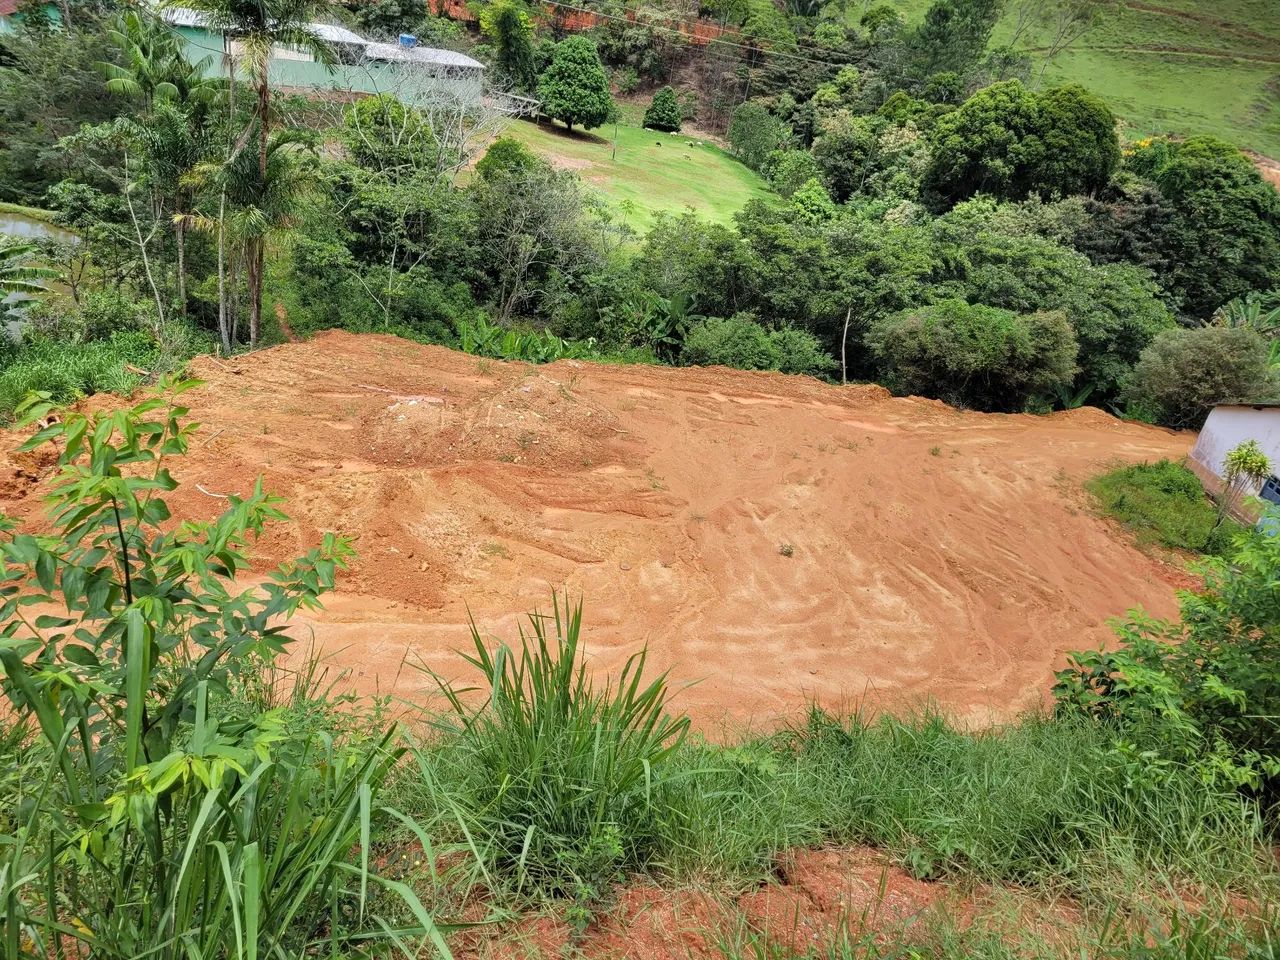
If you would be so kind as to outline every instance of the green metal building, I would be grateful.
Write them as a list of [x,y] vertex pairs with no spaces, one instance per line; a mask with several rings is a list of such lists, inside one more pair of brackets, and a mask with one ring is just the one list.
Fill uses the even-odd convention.
[[[278,45],[270,57],[269,73],[273,86],[285,89],[329,91],[339,94],[403,93],[410,87],[416,97],[438,95],[462,102],[480,102],[483,90],[484,65],[462,53],[420,46],[412,36],[402,36],[397,43],[374,42],[336,24],[312,23],[309,29],[333,49],[335,64],[317,63],[308,52]],[[240,45],[235,36],[212,23],[204,13],[181,7],[167,7],[158,11],[183,39],[189,59],[194,63],[206,61],[208,74],[226,76],[239,55]]]

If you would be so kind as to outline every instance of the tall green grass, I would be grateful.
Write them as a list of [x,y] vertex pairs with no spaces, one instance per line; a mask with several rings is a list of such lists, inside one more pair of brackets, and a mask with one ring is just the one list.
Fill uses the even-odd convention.
[[1023,883],[1104,898],[1117,887],[1178,876],[1217,888],[1265,883],[1264,825],[1256,807],[1227,790],[1207,789],[1189,770],[1175,769],[1164,783],[1145,783],[1113,750],[1109,732],[1096,723],[1032,716],[1010,726],[981,731],[958,730],[938,714],[843,720],[814,709],[807,723],[777,736],[727,749],[706,745],[685,749],[673,764],[690,772],[689,778],[671,777],[676,786],[664,818],[663,868],[683,877],[717,873],[746,878],[762,873],[780,848],[838,842],[884,847],[918,877],[973,876],[984,880]]
[[1185,465],[1162,459],[1155,463],[1126,466],[1101,474],[1085,484],[1103,513],[1121,522],[1134,532],[1140,542],[1155,543],[1172,548],[1216,555],[1228,550],[1235,534],[1241,530],[1241,525],[1229,520],[1219,525],[1216,511],[1197,477]]
[[588,674],[580,645],[582,609],[553,596],[551,615],[532,613],[514,648],[501,643],[491,648],[472,624],[472,653],[464,658],[478,672],[483,686],[465,689],[440,680],[448,711],[433,721],[442,738],[425,748],[438,771],[428,789],[449,793],[479,866],[488,876],[507,877],[518,892],[536,891],[585,899],[599,895],[622,870],[644,867],[660,837],[657,815],[666,789],[668,762],[685,738],[690,721],[667,713],[666,675],[645,679],[645,653],[630,657],[617,678],[597,685]]
[[634,663],[616,688],[593,689],[582,661],[579,610],[568,617],[539,618],[516,650],[487,648],[473,629],[471,662],[483,679],[477,706],[446,685],[452,719],[443,733],[417,747],[419,767],[394,787],[399,802],[443,836],[465,840],[488,885],[531,894],[596,896],[619,871],[642,871],[674,881],[750,885],[769,875],[780,850],[833,843],[875,845],[920,878],[962,877],[1026,885],[1103,905],[1138,890],[1187,888],[1270,896],[1280,892],[1275,866],[1266,855],[1267,828],[1257,803],[1229,788],[1206,785],[1191,766],[1164,764],[1156,777],[1143,757],[1119,748],[1110,727],[1085,717],[1028,716],[1016,723],[983,730],[960,730],[935,711],[904,717],[836,717],[815,707],[805,722],[771,736],[724,746],[684,737],[684,719],[667,717],[662,677],[645,686]]
[[8,421],[30,392],[48,393],[55,402],[65,403],[99,392],[111,392],[127,396],[139,386],[143,378],[128,367],[151,370],[158,355],[156,344],[150,336],[140,331],[113,334],[109,339],[75,343],[64,343],[42,338],[29,341],[12,353],[0,371],[0,421]]

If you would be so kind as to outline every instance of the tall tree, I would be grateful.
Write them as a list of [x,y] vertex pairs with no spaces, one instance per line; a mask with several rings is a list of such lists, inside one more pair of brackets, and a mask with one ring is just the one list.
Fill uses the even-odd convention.
[[[336,62],[333,50],[311,27],[324,8],[320,0],[190,0],[189,6],[204,13],[213,27],[223,30],[229,41],[239,44],[241,66],[251,79],[256,95],[256,141],[258,149],[257,183],[265,189],[269,181],[269,155],[272,149],[269,62],[276,46],[295,48],[328,66]],[[250,349],[256,347],[261,321],[264,244],[251,244],[247,273],[250,301]],[[254,133],[247,129],[238,137],[233,150],[233,158]],[[251,206],[268,206],[268,197]]]
[[683,112],[675,93],[670,86],[664,86],[657,91],[644,115],[643,122],[644,127],[660,131],[679,132],[683,121]]
[[121,14],[107,35],[119,51],[121,62],[100,61],[95,65],[107,78],[107,90],[113,94],[141,99],[144,112],[150,112],[157,99],[174,100],[183,96],[183,87],[190,89],[189,78],[194,74],[199,79],[210,59],[206,58],[197,65],[190,64],[184,56],[180,39],[163,21],[140,10],[130,10]]
[[990,85],[966,101],[959,109],[940,117],[929,136],[933,157],[925,187],[939,205],[947,206],[981,192],[1000,199],[1019,200],[1035,194],[1045,198],[1095,192],[1105,185],[1121,160],[1114,115],[1102,101],[1079,86],[1060,87],[1039,95],[1028,90],[1017,80]]
[[494,45],[493,66],[499,76],[520,93],[532,93],[537,83],[537,75],[532,40],[533,30],[531,18],[523,8],[510,0],[505,0],[488,8],[481,16],[482,30]]
[[539,80],[538,89],[543,111],[549,116],[563,121],[571,131],[576,123],[589,128],[601,125],[611,116],[614,106],[606,76],[594,43],[582,36],[571,36],[557,45],[551,62]]
[[186,313],[186,220],[191,192],[184,182],[184,175],[205,156],[212,134],[215,102],[224,85],[219,78],[208,76],[209,56],[193,64],[187,59],[179,36],[161,19],[137,9],[122,13],[108,34],[120,53],[120,63],[102,61],[96,65],[107,78],[107,89],[115,94],[140,100],[143,108],[139,127],[152,200],[153,214],[157,220],[168,217],[172,224],[176,249],[177,297],[181,312]]
[[1280,191],[1263,179],[1254,165],[1235,147],[1214,137],[1200,136],[1177,142],[1162,139],[1138,145],[1126,159],[1126,167],[1152,180],[1175,211],[1164,237],[1169,268],[1160,276],[1162,284],[1175,295],[1183,312],[1197,318],[1205,318],[1226,301],[1254,290],[1280,288]]
[[0,200],[39,205],[48,189],[79,170],[58,144],[61,138],[77,131],[83,124],[107,121],[127,109],[126,102],[106,91],[95,62],[117,59],[118,53],[97,16],[87,5],[78,7],[78,30],[36,30],[28,20],[21,23],[14,34],[3,37],[6,65],[0,67]]
[[1003,5],[1003,0],[934,0],[922,21],[907,38],[908,68],[912,79],[920,81],[940,72],[952,72],[963,75],[973,69],[981,60]]
[[[229,237],[244,253],[246,279],[249,289],[261,297],[265,245],[272,233],[293,224],[299,212],[302,198],[315,176],[314,156],[305,133],[294,130],[283,130],[273,135],[265,151],[257,151],[257,157],[266,156],[265,176],[261,175],[262,167],[255,160],[255,152],[248,149],[237,150],[226,161],[206,162],[196,168],[192,177],[204,187],[211,206],[216,203],[217,214],[191,218],[197,227]],[[220,312],[220,333],[225,350],[231,351],[234,341],[225,312]],[[250,344],[255,347],[260,336],[260,308],[250,312]]]

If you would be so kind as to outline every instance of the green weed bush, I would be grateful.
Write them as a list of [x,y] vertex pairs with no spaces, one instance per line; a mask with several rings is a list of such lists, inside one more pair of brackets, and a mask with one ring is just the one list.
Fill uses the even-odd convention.
[[664,86],[656,92],[643,117],[643,127],[665,132],[679,132],[684,118],[681,106],[673,89],[669,86]]
[[659,837],[657,811],[666,783],[667,762],[686,736],[689,718],[668,715],[666,675],[644,679],[645,652],[630,657],[616,679],[599,686],[588,678],[580,644],[581,608],[553,598],[552,615],[532,614],[516,648],[501,644],[491,649],[472,624],[473,654],[465,658],[482,676],[484,699],[478,706],[468,705],[468,690],[440,680],[450,711],[438,724],[446,737],[433,751],[445,763],[467,833],[482,869],[508,878],[517,890],[569,895],[587,901],[602,893],[622,870],[645,866]]
[[1156,421],[1169,427],[1199,429],[1214,404],[1234,402],[1252,402],[1271,399],[1280,391],[1274,372],[1269,368],[1267,343],[1257,333],[1246,328],[1202,327],[1193,329],[1174,329],[1159,334],[1144,351],[1123,385],[1123,399],[1140,409],[1149,410]]
[[1077,342],[1070,325],[1061,311],[1021,314],[953,299],[887,316],[872,323],[867,339],[883,370],[886,384],[898,393],[917,393],[975,409],[1008,412],[1022,411],[1032,399],[1070,384],[1076,371]]
[[1085,485],[1101,511],[1132,529],[1141,542],[1153,542],[1172,548],[1219,555],[1229,549],[1234,536],[1242,528],[1231,520],[1219,525],[1217,515],[1198,478],[1184,465],[1167,460],[1149,464],[1140,464],[1118,468],[1095,477]]
[[[313,608],[353,552],[346,541],[327,534],[319,547],[267,574],[264,585],[241,589],[236,580],[249,569],[246,545],[282,513],[260,484],[213,520],[172,525],[164,497],[177,487],[167,463],[187,450],[194,427],[182,422],[186,410],[154,395],[131,408],[89,415],[66,412],[23,445],[29,450],[54,441],[58,450],[48,535],[21,534],[7,517],[0,525],[0,680],[5,716],[26,754],[8,793],[0,845],[0,938],[6,957],[63,955],[69,950],[108,960],[301,956],[321,949],[335,956],[350,941],[393,938],[423,950],[429,937],[448,952],[416,896],[367,869],[381,785],[400,755],[393,728],[349,738],[298,720],[317,698],[305,681],[283,702],[262,678],[291,641],[280,623],[301,608]],[[413,919],[394,933],[368,912],[371,885],[400,896],[399,912]],[[53,406],[46,400],[26,408],[27,424],[46,419]]]
[[831,372],[838,366],[834,358],[824,350],[818,339],[806,331],[792,327],[780,327],[769,332],[769,338],[778,353],[777,369],[784,373],[818,376]]
[[[396,273],[389,279],[385,270],[361,265],[343,243],[297,236],[291,248],[293,270],[274,280],[288,303],[289,324],[296,334],[305,335],[326,329],[343,329],[355,332],[390,333],[421,342],[453,345],[455,319],[471,320],[483,316],[464,283],[447,284],[420,268]],[[369,290],[376,291],[380,299],[369,296]]]
[[685,336],[681,357],[681,364],[704,366],[719,365],[749,370],[769,370],[778,368],[780,360],[778,349],[770,339],[766,330],[750,314],[740,314],[727,318],[710,318],[690,326]]
[[1273,801],[1280,790],[1280,638],[1280,537],[1249,532],[1238,533],[1227,557],[1206,558],[1198,568],[1205,578],[1203,590],[1180,593],[1180,620],[1158,620],[1135,611],[1116,629],[1122,645],[1115,649],[1072,653],[1069,668],[1059,673],[1055,690],[1060,714],[1093,717],[1117,732],[1115,752],[1131,759],[1137,776],[1161,784],[1178,764],[1193,769],[1201,780],[1216,787],[1241,788]]

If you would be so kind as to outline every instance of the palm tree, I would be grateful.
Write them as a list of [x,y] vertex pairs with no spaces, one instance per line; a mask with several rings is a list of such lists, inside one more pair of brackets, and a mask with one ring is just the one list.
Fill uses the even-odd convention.
[[[192,63],[186,58],[180,37],[162,19],[135,9],[121,14],[108,35],[121,54],[122,64],[99,62],[96,66],[107,78],[107,89],[114,94],[141,99],[144,105],[141,132],[152,183],[152,215],[157,220],[165,216],[165,193],[170,194],[174,214],[188,207],[189,193],[181,179],[201,157],[211,131],[212,108],[223,87],[221,79],[207,75],[211,57]],[[177,292],[181,311],[186,312],[185,220],[179,216],[172,217],[177,259]]]
[[32,256],[38,253],[38,247],[35,243],[27,242],[10,243],[0,237],[0,294],[20,293],[31,294],[47,292],[47,288],[38,281],[57,277],[56,271],[48,268],[31,265],[29,261]]
[[[257,291],[257,299],[250,304],[250,348],[256,347],[260,335],[262,275],[266,242],[272,232],[292,225],[299,211],[302,198],[314,179],[314,154],[304,131],[285,129],[272,136],[266,150],[266,178],[260,177],[253,153],[247,150],[236,151],[226,162],[198,164],[193,176],[218,202],[217,216],[197,216],[190,218],[196,228],[225,235],[243,252],[248,287]],[[220,311],[220,332],[224,347],[229,353],[234,344],[225,313]]]
[[[258,137],[258,183],[266,185],[269,180],[269,154],[274,140],[271,134],[271,104],[268,63],[275,46],[293,47],[310,55],[317,61],[330,66],[336,61],[332,48],[312,30],[311,25],[323,9],[322,0],[186,0],[186,5],[205,14],[212,26],[240,43],[245,68],[253,83],[257,99],[255,115]],[[256,345],[256,332],[260,327],[264,246],[259,244],[251,252],[247,268],[251,316],[251,347]],[[243,135],[237,139],[237,145],[247,142],[247,136]]]
[[184,56],[180,39],[162,20],[138,10],[130,10],[120,15],[107,35],[120,52],[123,63],[98,62],[95,67],[107,77],[107,90],[116,95],[141,98],[145,112],[150,112],[156,100],[176,100],[182,98],[184,82],[193,75],[202,77],[210,58],[206,58],[197,65],[190,64]]

